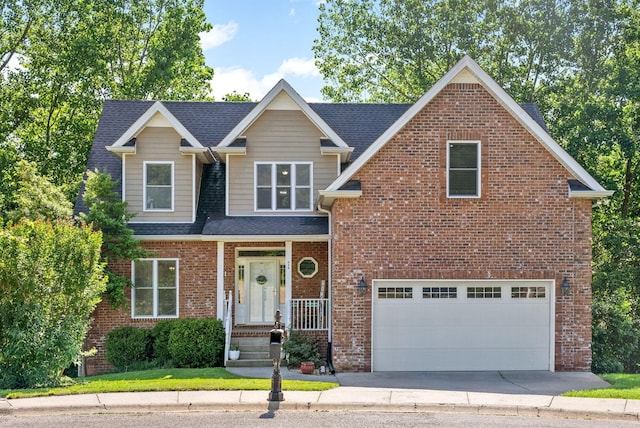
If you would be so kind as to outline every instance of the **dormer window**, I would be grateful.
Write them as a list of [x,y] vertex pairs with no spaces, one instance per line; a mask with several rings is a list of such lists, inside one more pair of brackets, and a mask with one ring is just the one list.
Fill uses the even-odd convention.
[[144,162],[144,191],[145,211],[173,211],[174,175],[174,166],[173,162]]
[[312,171],[312,163],[255,163],[255,211],[311,211]]

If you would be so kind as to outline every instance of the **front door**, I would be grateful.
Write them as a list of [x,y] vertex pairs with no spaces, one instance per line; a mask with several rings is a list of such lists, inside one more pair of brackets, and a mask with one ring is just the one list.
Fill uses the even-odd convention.
[[262,260],[260,261],[251,261],[249,264],[249,291],[248,295],[249,313],[249,322],[263,324],[272,322],[278,303],[278,289],[279,285],[278,276],[278,262]]

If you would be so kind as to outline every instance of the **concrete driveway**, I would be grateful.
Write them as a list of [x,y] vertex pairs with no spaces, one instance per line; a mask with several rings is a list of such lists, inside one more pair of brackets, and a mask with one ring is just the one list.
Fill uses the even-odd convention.
[[[609,384],[590,372],[511,371],[455,372],[387,372],[357,373],[339,372],[334,375],[305,375],[296,370],[289,370],[284,367],[281,371],[282,379],[320,380],[339,383],[342,387],[356,387],[453,391],[481,392],[507,394],[559,395],[569,391],[605,387]],[[270,378],[273,372],[272,368],[228,368],[229,371],[242,376],[262,378]]]

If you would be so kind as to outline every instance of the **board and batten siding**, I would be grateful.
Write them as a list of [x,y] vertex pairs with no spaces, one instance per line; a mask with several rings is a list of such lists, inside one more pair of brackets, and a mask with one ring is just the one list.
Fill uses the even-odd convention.
[[[246,146],[246,155],[237,155],[229,156],[228,165],[228,215],[291,215],[291,211],[254,212],[254,162],[313,162],[313,201],[317,198],[319,190],[326,188],[338,176],[339,161],[337,155],[320,155],[320,140],[324,135],[301,111],[289,110],[266,110],[244,133],[247,139]],[[303,215],[306,213],[295,211],[296,215]]]
[[[192,222],[193,202],[193,155],[182,155],[179,150],[181,137],[174,129],[167,127],[147,127],[137,135],[136,154],[126,156],[125,167],[125,197],[128,204],[128,210],[137,214],[130,222]],[[174,211],[170,212],[143,211],[144,161],[149,162],[174,162]]]

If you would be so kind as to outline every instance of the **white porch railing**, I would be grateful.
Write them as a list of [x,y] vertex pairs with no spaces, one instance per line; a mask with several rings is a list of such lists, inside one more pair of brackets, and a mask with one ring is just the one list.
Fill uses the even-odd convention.
[[228,360],[230,347],[232,328],[233,323],[232,318],[232,313],[233,295],[232,291],[229,291],[228,297],[225,301],[225,307],[223,320],[225,332],[224,362],[225,368]]
[[291,299],[291,320],[290,325],[292,330],[328,330],[329,322],[329,299]]

